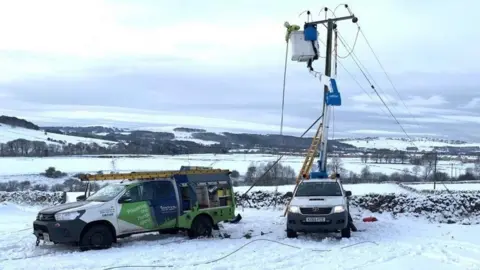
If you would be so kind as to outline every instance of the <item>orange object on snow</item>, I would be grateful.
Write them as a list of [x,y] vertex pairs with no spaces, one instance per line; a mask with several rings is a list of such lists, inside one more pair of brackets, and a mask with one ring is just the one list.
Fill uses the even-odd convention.
[[363,218],[363,221],[366,222],[373,222],[377,221],[377,218],[372,216],[368,217]]

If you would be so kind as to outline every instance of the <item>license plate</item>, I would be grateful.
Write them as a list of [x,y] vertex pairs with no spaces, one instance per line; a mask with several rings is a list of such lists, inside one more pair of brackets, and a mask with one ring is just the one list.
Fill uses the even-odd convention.
[[43,240],[46,242],[50,242],[49,234],[47,233],[43,233]]
[[325,221],[325,217],[307,217],[306,220],[306,222],[323,222]]

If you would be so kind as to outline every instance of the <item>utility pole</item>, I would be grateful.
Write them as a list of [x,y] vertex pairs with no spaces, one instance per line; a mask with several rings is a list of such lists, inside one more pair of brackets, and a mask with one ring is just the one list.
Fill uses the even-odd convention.
[[451,171],[450,178],[453,179],[453,165],[455,164],[451,163],[450,162],[451,167]]
[[[324,75],[327,77],[331,77],[332,63],[332,52],[333,32],[337,26],[336,22],[351,19],[353,23],[357,23],[358,18],[353,15],[348,16],[331,18],[325,20],[309,22],[305,23],[305,27],[311,26],[315,26],[319,24],[326,25],[327,31],[326,51],[325,66],[325,71]],[[323,144],[320,145],[320,152],[323,154],[318,162],[319,167],[319,171],[326,172],[327,155],[326,154],[327,151],[328,137],[326,133],[328,130],[327,124],[329,120],[329,113],[328,115],[329,107],[326,103],[327,94],[330,90],[326,84],[324,88],[323,118],[322,135],[326,139],[322,140]]]
[[434,191],[436,188],[437,172],[437,169],[438,155],[436,151],[434,153],[435,157],[434,170]]

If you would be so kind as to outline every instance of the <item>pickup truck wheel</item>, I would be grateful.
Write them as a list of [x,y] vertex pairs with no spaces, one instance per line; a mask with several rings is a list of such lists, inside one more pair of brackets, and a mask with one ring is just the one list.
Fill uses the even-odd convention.
[[213,225],[210,219],[206,216],[201,215],[196,217],[192,223],[191,227],[188,231],[188,236],[192,239],[203,236],[206,237],[210,237],[212,233]]
[[297,232],[296,232],[292,230],[287,230],[287,237],[290,238],[296,238],[297,236]]
[[341,230],[341,237],[344,238],[350,238],[351,234],[351,231],[350,226],[346,226],[348,227]]
[[98,224],[100,225],[95,225],[89,228],[83,235],[80,241],[79,245],[81,251],[86,251],[92,249],[102,249],[111,248],[113,241],[112,234],[110,230],[107,226]]

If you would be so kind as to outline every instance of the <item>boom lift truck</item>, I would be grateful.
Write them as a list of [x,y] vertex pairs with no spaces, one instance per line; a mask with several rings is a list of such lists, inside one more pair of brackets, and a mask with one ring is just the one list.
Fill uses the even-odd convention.
[[[332,36],[337,27],[336,22],[351,19],[354,23],[358,20],[353,14],[350,16],[333,18],[305,23],[303,31],[296,25],[291,25],[285,21],[287,32],[286,39],[292,43],[292,60],[298,62],[307,62],[307,66],[313,73],[312,62],[318,59],[319,44],[317,26],[321,25],[327,27],[327,37],[325,67],[325,73],[319,78],[324,85],[323,108],[323,119],[314,136],[310,147],[307,152],[303,165],[297,177],[292,199],[288,203],[284,214],[287,218],[286,232],[288,237],[296,237],[298,232],[341,232],[342,237],[350,237],[352,231],[356,231],[349,212],[348,198],[352,192],[344,190],[340,180],[340,175],[335,172],[329,177],[326,169],[329,119],[331,106],[341,106],[341,97],[337,87],[336,80],[331,76],[332,62]],[[318,171],[311,171],[317,150],[319,152],[318,163]]]
[[[79,180],[87,182],[87,187],[84,195],[77,197],[77,202],[66,203],[41,210],[33,224],[34,233],[37,238],[37,246],[39,241],[59,243],[71,243],[79,246],[81,250],[108,248],[119,238],[146,232],[175,233],[179,230],[186,230],[190,238],[203,236],[207,237],[211,235],[213,229],[218,229],[218,223],[223,221],[235,223],[241,220],[241,215],[234,216],[235,208],[235,196],[229,170],[224,170],[201,167],[183,167],[177,171],[137,172],[113,174],[83,174],[79,176]],[[96,181],[113,181],[93,194],[90,196],[90,183]]]

